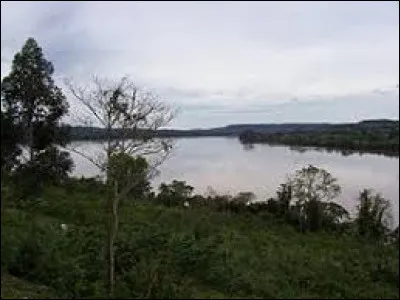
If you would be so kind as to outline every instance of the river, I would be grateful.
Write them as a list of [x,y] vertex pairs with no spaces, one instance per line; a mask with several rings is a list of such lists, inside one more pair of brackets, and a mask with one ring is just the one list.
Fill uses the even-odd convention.
[[[342,192],[337,201],[353,213],[356,207],[358,194],[364,187],[372,189],[391,201],[394,223],[398,225],[399,215],[399,158],[372,154],[353,154],[346,157],[339,152],[331,152],[312,150],[300,152],[285,146],[254,145],[253,149],[245,148],[236,138],[206,137],[200,138],[181,138],[175,140],[175,146],[171,155],[160,168],[160,173],[152,182],[153,187],[157,187],[161,182],[169,182],[174,179],[183,180],[195,188],[197,193],[206,193],[210,187],[220,193],[234,194],[241,191],[253,191],[259,200],[265,199],[274,195],[279,184],[284,182],[287,176],[292,174],[297,170],[309,164],[325,169],[338,179]],[[73,176],[93,176],[98,174],[98,170],[87,160],[73,153],[75,165]],[[101,144],[94,142],[74,142],[72,146],[77,147],[82,151],[89,153],[101,152]]]

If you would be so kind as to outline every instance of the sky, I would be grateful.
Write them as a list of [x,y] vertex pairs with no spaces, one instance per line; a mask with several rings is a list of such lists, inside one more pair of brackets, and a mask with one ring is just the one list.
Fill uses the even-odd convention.
[[[333,122],[356,122],[363,119],[380,118],[399,119],[399,5],[397,1],[335,2],[271,2],[120,2],[116,1],[102,2],[89,1],[41,2],[37,1],[21,2],[1,1],[1,78],[9,72],[14,54],[19,51],[28,37],[34,37],[43,49],[46,57],[54,63],[56,81],[62,88],[65,77],[79,83],[90,82],[93,75],[115,79],[128,76],[139,86],[153,91],[180,111],[170,126],[174,128],[206,128],[238,123]],[[73,99],[68,97],[72,109],[78,109]]]

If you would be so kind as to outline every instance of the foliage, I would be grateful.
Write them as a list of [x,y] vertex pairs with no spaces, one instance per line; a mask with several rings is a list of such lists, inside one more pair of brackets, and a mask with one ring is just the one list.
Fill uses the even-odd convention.
[[390,225],[390,202],[382,197],[378,194],[373,195],[371,190],[365,189],[360,193],[359,199],[358,214],[356,222],[358,229],[359,235],[369,237],[375,239],[383,238],[388,232],[388,228]]
[[149,168],[149,164],[145,158],[141,156],[133,157],[124,153],[114,153],[110,158],[108,166],[108,176],[111,181],[117,180],[120,189],[119,193],[122,193],[123,189],[128,186],[132,186],[127,194],[132,198],[140,199],[148,195],[150,191],[150,183],[148,179]]
[[399,226],[397,226],[395,230],[394,230],[390,233],[389,238],[391,239],[392,243],[396,245],[397,246],[399,246]]
[[330,202],[326,203],[321,203],[322,207],[323,217],[322,223],[322,227],[328,229],[337,229],[338,225],[342,224],[343,222],[347,222],[350,220],[350,216],[348,212],[345,208],[338,204],[334,202]]
[[99,176],[93,177],[84,177],[82,176],[81,178],[71,177],[69,177],[67,181],[64,183],[64,187],[69,190],[76,192],[84,192],[96,194],[99,193],[103,193],[103,195],[106,191],[105,183],[103,181]]
[[183,206],[184,202],[190,198],[194,188],[189,185],[187,185],[185,181],[181,181],[173,180],[171,184],[167,184],[163,183],[159,186],[159,192],[156,201],[170,207],[173,206]]
[[265,143],[272,144],[280,144],[296,146],[315,147],[322,147],[333,150],[344,150],[344,154],[355,151],[362,152],[370,152],[398,156],[399,154],[399,121],[376,121],[372,120],[353,124],[326,125],[321,128],[297,130],[296,129],[286,132],[267,133],[255,130],[245,130],[239,135],[239,139],[242,143],[247,144]]
[[170,207],[179,206],[189,208],[187,207],[202,208],[206,207],[220,212],[231,213],[238,213],[247,211],[249,206],[255,198],[255,194],[251,192],[240,192],[234,196],[228,195],[220,195],[216,193],[212,193],[206,197],[199,194],[193,195],[194,188],[186,183],[185,181],[181,181],[173,180],[171,184],[162,183],[159,187],[159,192],[155,198],[155,202]]
[[[306,220],[308,228],[313,231],[320,229],[322,227],[322,223],[327,211],[330,216],[334,213],[339,211],[332,206],[324,204],[324,202],[329,202],[340,194],[340,186],[336,183],[336,179],[332,177],[330,173],[325,170],[310,165],[296,172],[293,178],[289,181],[292,188],[293,196],[296,201],[296,206],[300,208],[300,217]],[[331,216],[331,220],[336,220],[336,215],[333,219]]]
[[[116,288],[115,297],[122,298],[337,298],[399,298],[398,247],[387,246],[358,240],[350,236],[320,232],[302,235],[289,225],[277,222],[273,219],[261,218],[247,213],[227,214],[201,207],[166,207],[131,201],[126,201],[120,216],[120,229],[116,245]],[[17,209],[7,206],[2,211],[2,232],[1,257],[3,275],[9,273],[35,285],[47,286],[54,291],[56,297],[71,298],[104,298],[106,294],[103,283],[104,273],[102,265],[104,258],[105,212],[102,208],[107,201],[101,191],[84,191],[82,187],[71,188],[72,183],[67,187],[46,187],[39,204],[29,208]],[[63,230],[61,224],[67,224],[67,229]]]
[[[60,129],[60,119],[67,113],[68,104],[60,88],[56,86],[52,77],[54,70],[53,64],[44,58],[43,51],[33,38],[29,38],[20,51],[14,56],[10,74],[3,78],[1,86],[1,99],[5,114],[2,120],[11,129],[10,134],[17,132],[14,140],[2,131],[2,143],[4,138],[7,146],[5,152],[14,153],[14,148],[16,143],[26,146],[29,154],[26,165],[21,168],[24,177],[33,172],[31,180],[42,182],[50,178],[56,180],[63,180],[70,169],[72,163],[69,158],[69,154],[55,149],[54,145],[65,145],[66,137]],[[49,161],[57,164],[49,167],[49,163],[42,168],[41,163]],[[60,178],[53,178],[59,174]]]
[[31,283],[6,274],[1,274],[1,299],[54,299],[55,292],[48,288],[47,287],[34,284]]
[[282,217],[286,217],[290,213],[292,202],[293,195],[291,183],[285,183],[280,185],[279,189],[277,191],[277,198],[276,200],[272,198],[267,201],[268,206],[268,210],[274,214],[275,215]]
[[309,166],[296,172],[295,176],[279,187],[276,198],[271,198],[266,201],[254,201],[255,195],[250,192],[241,192],[234,196],[228,195],[219,195],[215,192],[211,193],[206,197],[199,195],[192,196],[193,188],[182,181],[178,181],[174,180],[171,184],[162,183],[159,188],[159,193],[156,198],[156,201],[169,207],[176,206],[188,206],[196,208],[207,207],[219,212],[230,213],[250,213],[267,219],[272,217],[278,220],[294,225],[302,231],[307,230],[315,231],[323,229],[325,230],[340,231],[344,230],[348,226],[344,222],[349,220],[349,215],[345,208],[338,204],[332,201],[340,192],[340,188],[335,179],[326,171],[313,166]]
[[35,197],[40,195],[42,187],[46,184],[60,185],[65,183],[68,179],[68,175],[72,170],[73,164],[72,160],[67,152],[61,151],[54,147],[48,147],[47,150],[39,153],[31,160],[24,164],[19,165],[12,176],[15,185],[18,185],[19,188],[16,195],[17,199],[25,199]]
[[2,101],[5,108],[15,122],[22,127],[23,141],[35,153],[46,148],[48,145],[61,142],[58,138],[58,130],[57,126],[60,118],[67,112],[68,106],[65,97],[56,85],[51,77],[54,71],[52,63],[44,58],[42,50],[33,38],[29,38],[26,42],[21,51],[15,55],[12,65],[11,73],[2,80]]
[[2,174],[10,172],[17,163],[17,158],[21,152],[18,146],[19,138],[20,134],[17,127],[10,116],[2,111],[1,112],[1,166]]
[[[155,139],[155,133],[169,122],[173,115],[169,108],[150,93],[141,91],[125,78],[118,82],[109,84],[95,80],[96,87],[87,93],[83,90],[71,88],[73,94],[104,127],[106,142],[106,161],[100,162],[85,156],[106,173],[106,181],[67,178],[73,164],[67,152],[60,151],[55,145],[64,145],[69,128],[60,125],[60,119],[67,111],[66,99],[51,77],[54,71],[52,63],[46,60],[36,41],[30,38],[14,59],[11,72],[2,82],[2,126],[10,131],[2,131],[2,172],[13,170],[20,146],[27,146],[29,154],[27,162],[17,167],[12,183],[2,180],[1,235],[1,273],[8,278],[18,278],[18,283],[49,287],[48,291],[61,298],[102,298],[106,296],[124,298],[196,298],[208,296],[224,298],[248,298],[399,297],[398,247],[392,244],[370,243],[346,235],[325,233],[300,234],[287,224],[293,222],[313,231],[336,226],[349,214],[339,205],[330,201],[341,192],[336,180],[327,172],[312,166],[299,170],[291,180],[280,187],[276,198],[262,203],[254,203],[254,193],[242,192],[236,195],[193,195],[193,188],[181,180],[161,185],[157,197],[150,193],[149,179],[171,148],[170,140]],[[370,197],[366,191],[362,196],[357,224],[360,235],[375,237],[387,236],[386,219],[387,201],[378,196]],[[151,201],[125,201],[124,210],[118,210],[121,198],[154,200],[168,207],[152,205]],[[14,198],[30,196],[32,201],[17,205]],[[393,149],[397,150],[394,131],[387,132],[386,138],[394,141]],[[150,163],[142,155],[158,155],[160,159]],[[14,281],[2,281],[2,288],[9,288]],[[257,133],[247,138],[258,138]],[[382,148],[382,139],[377,142]]]

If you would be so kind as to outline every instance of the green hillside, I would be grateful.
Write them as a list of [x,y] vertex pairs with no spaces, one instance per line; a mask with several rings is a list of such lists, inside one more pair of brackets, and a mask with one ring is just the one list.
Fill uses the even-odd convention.
[[[383,246],[376,243],[366,242],[350,235],[324,232],[312,233],[301,233],[293,227],[268,217],[214,211],[208,208],[170,208],[144,202],[136,203],[127,200],[121,207],[120,230],[118,234],[116,261],[117,284],[116,297],[124,298],[287,298],[399,298],[399,248],[395,246]],[[1,248],[2,283],[2,299],[24,294],[33,299],[38,292],[32,287],[45,286],[55,292],[56,297],[81,298],[105,297],[106,293],[102,284],[104,277],[103,253],[105,234],[104,198],[100,191],[82,189],[78,185],[65,188],[46,188],[40,199],[18,205],[13,199],[9,189],[2,187]],[[66,224],[67,229],[62,229],[62,224]]]

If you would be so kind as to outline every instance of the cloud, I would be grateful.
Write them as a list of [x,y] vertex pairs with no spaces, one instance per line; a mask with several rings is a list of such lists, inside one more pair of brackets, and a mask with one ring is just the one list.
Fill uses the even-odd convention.
[[[314,106],[321,102],[328,102],[356,95],[364,101],[362,106],[375,107],[368,100],[372,90],[382,91],[399,83],[399,11],[397,2],[171,2],[15,2],[1,1],[1,23],[2,77],[8,72],[13,54],[20,49],[27,37],[32,36],[36,38],[56,67],[57,78],[71,77],[80,82],[87,80],[94,74],[107,77],[119,77],[128,75],[141,85],[152,88],[169,101],[190,111],[194,107],[208,107],[212,116],[203,118],[204,122],[219,123],[212,111],[234,109],[242,111],[248,110],[247,120],[251,122],[259,106],[267,106],[286,102],[296,98],[295,107],[311,101]],[[388,107],[398,106],[398,100],[389,95]],[[364,116],[353,106],[352,115]],[[199,122],[192,116],[193,124]],[[282,121],[288,119],[282,114]]]

